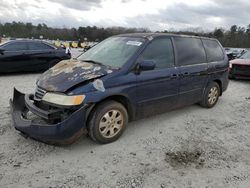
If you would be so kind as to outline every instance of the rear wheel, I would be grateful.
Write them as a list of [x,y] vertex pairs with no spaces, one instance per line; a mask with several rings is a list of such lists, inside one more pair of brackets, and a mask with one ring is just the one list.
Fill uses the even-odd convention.
[[212,83],[208,85],[204,93],[203,98],[200,104],[202,106],[206,108],[211,108],[215,106],[219,98],[220,94],[220,89],[219,85],[215,82],[212,82]]
[[104,144],[112,142],[118,139],[122,134],[123,133],[128,122],[128,115],[127,111],[123,105],[117,102],[113,101],[107,101],[97,106],[94,110],[90,118],[90,120],[88,126],[88,132],[91,138],[95,141]]

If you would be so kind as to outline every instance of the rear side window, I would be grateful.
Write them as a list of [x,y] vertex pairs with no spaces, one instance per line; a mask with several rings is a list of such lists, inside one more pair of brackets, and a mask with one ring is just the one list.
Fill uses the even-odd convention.
[[208,40],[204,39],[202,40],[207,54],[208,62],[221,61],[224,59],[224,54],[222,49],[218,42],[214,40]]
[[45,43],[34,42],[30,42],[28,43],[29,49],[30,50],[47,50],[54,49],[48,45],[44,44]]
[[163,38],[159,39],[156,39],[151,42],[142,53],[141,58],[143,60],[154,60],[156,65],[156,69],[165,68],[166,68],[174,66],[174,54],[173,49],[172,42],[170,38]]
[[204,48],[202,43],[200,39],[196,38],[179,37],[175,37],[175,42],[177,53],[177,58],[179,67],[180,66],[190,65],[197,64],[206,63],[206,57]]
[[6,44],[3,48],[7,51],[23,51],[28,49],[27,46],[28,45],[24,42],[12,42],[14,43]]

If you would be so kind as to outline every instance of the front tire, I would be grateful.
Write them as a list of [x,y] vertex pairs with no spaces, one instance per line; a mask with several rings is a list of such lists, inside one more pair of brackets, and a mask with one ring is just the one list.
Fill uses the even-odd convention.
[[106,101],[97,106],[94,110],[90,117],[90,119],[88,125],[88,131],[89,135],[92,139],[93,140],[99,143],[105,144],[113,142],[117,140],[122,134],[123,133],[128,122],[128,115],[127,111],[123,105],[115,101]]
[[219,85],[215,82],[213,82],[209,84],[205,90],[202,101],[201,101],[200,105],[203,107],[207,108],[211,108],[215,106],[218,101],[220,94],[220,89]]

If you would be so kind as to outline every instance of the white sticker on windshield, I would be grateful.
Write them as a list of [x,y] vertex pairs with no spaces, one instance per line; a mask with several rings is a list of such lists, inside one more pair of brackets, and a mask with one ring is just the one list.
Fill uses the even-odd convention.
[[142,42],[136,41],[127,41],[127,43],[125,44],[130,45],[137,46],[141,46]]

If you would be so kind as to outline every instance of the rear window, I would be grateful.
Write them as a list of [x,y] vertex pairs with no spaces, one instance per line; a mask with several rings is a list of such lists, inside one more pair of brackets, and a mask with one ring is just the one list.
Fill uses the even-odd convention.
[[178,65],[181,66],[189,65],[206,63],[206,57],[204,48],[202,43],[200,39],[196,38],[180,37],[175,37],[175,42],[177,53],[177,55]]
[[214,40],[208,40],[204,39],[202,40],[207,54],[208,62],[221,61],[224,59],[224,54],[222,49],[218,42]]

